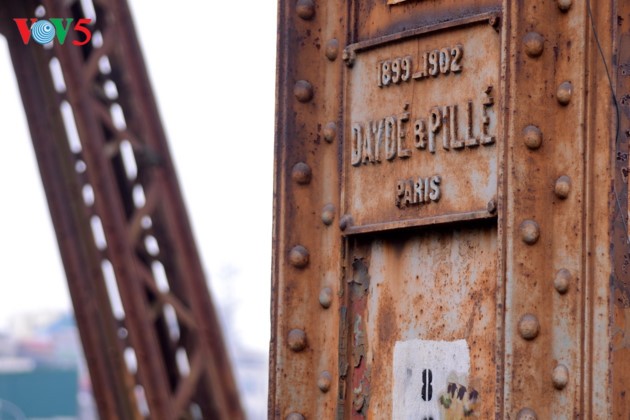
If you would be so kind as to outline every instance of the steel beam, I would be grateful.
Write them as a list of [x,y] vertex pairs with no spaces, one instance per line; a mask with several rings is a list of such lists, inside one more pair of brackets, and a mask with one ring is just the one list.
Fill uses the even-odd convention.
[[274,246],[270,418],[461,418],[465,416],[500,419],[627,418],[629,270],[628,207],[629,41],[628,7],[617,2],[455,0],[425,1],[399,0],[337,3],[324,0],[279,1],[279,19]]

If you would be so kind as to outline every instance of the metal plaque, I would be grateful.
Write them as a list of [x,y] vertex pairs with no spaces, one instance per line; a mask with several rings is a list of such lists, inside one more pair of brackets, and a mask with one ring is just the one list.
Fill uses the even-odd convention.
[[346,120],[344,155],[344,212],[352,217],[352,225],[345,232],[356,233],[463,220],[493,217],[497,182],[497,116],[499,107],[500,37],[493,24],[498,21],[492,13],[425,27],[352,44],[344,52],[348,66],[345,96]]

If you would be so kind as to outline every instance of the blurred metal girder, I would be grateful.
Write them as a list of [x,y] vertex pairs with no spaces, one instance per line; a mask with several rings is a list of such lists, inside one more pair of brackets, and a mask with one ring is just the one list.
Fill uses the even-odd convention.
[[[216,313],[208,292],[205,278],[127,3],[120,1],[94,1],[95,20],[90,27],[93,41],[82,48],[71,45],[72,31],[66,44],[47,48],[35,44],[23,45],[18,31],[10,27],[2,27],[8,40],[69,284],[79,328],[101,418],[139,418],[145,416],[155,419],[200,418],[239,419],[243,415]],[[5,17],[33,17],[41,5],[44,17],[84,17],[80,1],[11,1],[2,6]]]

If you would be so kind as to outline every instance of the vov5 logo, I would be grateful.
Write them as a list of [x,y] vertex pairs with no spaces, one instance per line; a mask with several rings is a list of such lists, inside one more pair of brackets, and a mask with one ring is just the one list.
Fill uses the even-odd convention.
[[[22,38],[24,44],[27,45],[31,38],[36,42],[43,45],[49,43],[54,40],[55,36],[60,45],[63,45],[74,20],[73,18],[65,18],[65,25],[63,24],[64,18],[49,18],[49,20],[39,20],[36,18],[30,18],[30,29],[27,22],[29,20],[25,18],[13,18],[16,24]],[[89,28],[85,26],[91,23],[91,19],[81,18],[74,24],[73,31],[83,34],[84,40],[75,40],[71,43],[76,46],[82,46],[86,44],[91,40],[92,34]]]

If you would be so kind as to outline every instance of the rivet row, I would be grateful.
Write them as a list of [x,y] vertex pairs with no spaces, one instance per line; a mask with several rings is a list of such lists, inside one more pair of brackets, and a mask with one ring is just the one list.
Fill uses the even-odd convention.
[[[539,33],[530,30],[523,38],[523,49],[526,55],[532,59],[536,59],[543,54],[545,47],[545,37]],[[520,335],[524,340],[532,341],[540,334],[540,324],[536,315],[527,312],[519,319],[517,328]],[[522,140],[525,146],[532,151],[537,150],[543,145],[543,134],[540,128],[533,124],[525,126],[522,132]],[[519,227],[522,241],[526,244],[531,246],[537,243],[540,237],[540,227],[535,220],[524,220]],[[573,276],[568,270],[563,268],[556,273],[553,283],[555,290],[562,295],[567,293],[573,280]],[[553,370],[551,375],[553,386],[560,391],[565,388],[569,381],[569,369],[563,364],[558,364]],[[571,81],[564,81],[558,85],[555,94],[556,100],[560,106],[569,106],[573,93],[573,86]],[[561,175],[556,180],[553,187],[553,192],[558,199],[563,200],[568,199],[571,189],[571,178],[567,175]],[[516,416],[517,420],[538,420],[537,413],[532,409],[527,407],[521,409]],[[567,12],[572,4],[572,0],[557,0],[557,5],[561,12]]]
[[[298,353],[304,351],[308,345],[305,331],[301,329],[292,329],[287,335],[287,345],[293,352]],[[296,245],[289,252],[289,262],[294,268],[303,269],[308,265],[310,256],[309,252],[303,245]],[[306,162],[299,162],[294,165],[291,174],[293,181],[300,185],[309,185],[312,180],[312,170]],[[294,96],[300,103],[307,103],[313,100],[314,94],[314,87],[308,80],[298,80],[294,86]],[[296,7],[296,13],[298,17],[306,21],[312,20],[316,13],[316,7],[313,0],[297,0]],[[339,51],[339,41],[333,38],[327,42],[324,52],[325,56],[329,61],[333,62],[337,59]],[[321,218],[322,222],[326,227],[333,224],[336,210],[334,204],[330,203],[322,207]],[[319,303],[323,309],[328,309],[332,304],[334,296],[331,287],[323,287],[319,295]],[[318,378],[317,386],[322,393],[328,393],[332,383],[332,375],[327,371],[322,371]],[[328,143],[334,142],[337,136],[337,123],[329,122],[323,127],[323,138]],[[292,412],[285,417],[286,420],[305,420],[304,414]]]

